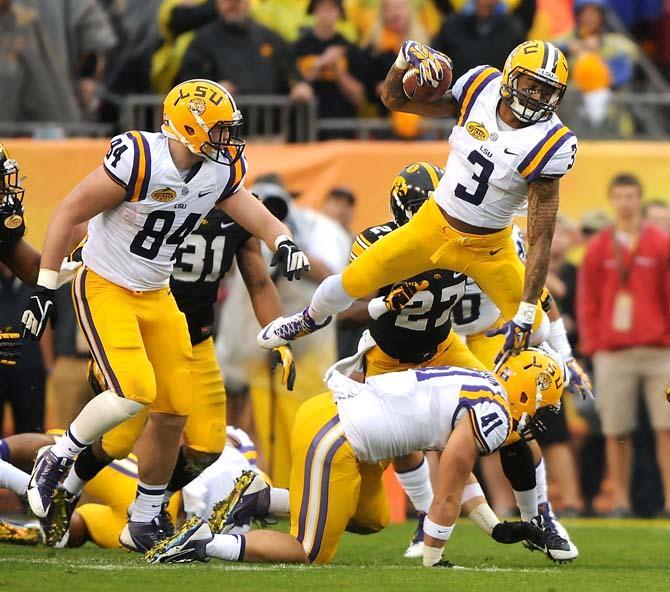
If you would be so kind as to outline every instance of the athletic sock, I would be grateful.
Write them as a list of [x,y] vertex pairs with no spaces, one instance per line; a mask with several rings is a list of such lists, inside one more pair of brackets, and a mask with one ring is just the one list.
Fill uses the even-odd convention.
[[284,515],[290,513],[290,505],[289,490],[281,488],[271,488],[270,493],[269,512],[275,514]]
[[535,487],[526,491],[519,491],[513,490],[514,496],[521,515],[522,520],[529,521],[538,514],[537,499],[537,488]]
[[468,518],[478,527],[489,536],[491,535],[494,527],[501,522],[488,503],[485,501],[472,509],[468,515]]
[[155,485],[148,485],[138,480],[137,493],[130,519],[133,522],[150,522],[159,514],[163,501],[163,499],[167,484]]
[[24,496],[26,494],[28,483],[31,475],[14,466],[4,460],[0,460],[0,488],[8,489],[20,496]]
[[543,458],[541,458],[535,469],[537,493],[538,498],[537,501],[538,504],[548,503],[546,468],[545,463]]
[[308,309],[309,316],[318,324],[325,322],[328,318],[336,314],[345,310],[350,306],[354,299],[345,291],[343,287],[341,274],[336,274],[328,277],[322,281],[315,291]]
[[82,451],[78,456],[74,464],[72,469],[68,474],[63,484],[64,488],[70,493],[75,495],[79,495],[86,483],[93,479],[100,471],[110,464],[111,460],[101,460],[95,455],[91,446],[89,446]]
[[433,498],[433,494],[428,463],[424,457],[419,465],[413,469],[400,472],[396,471],[396,475],[408,497],[417,511],[427,513]]
[[207,544],[206,549],[207,556],[229,561],[242,561],[244,558],[246,540],[244,535],[229,535],[215,535],[212,541]]
[[92,445],[92,441],[87,441],[80,438],[77,434],[73,424],[72,424],[61,437],[57,439],[51,451],[58,457],[64,457],[69,459],[73,459],[88,446]]

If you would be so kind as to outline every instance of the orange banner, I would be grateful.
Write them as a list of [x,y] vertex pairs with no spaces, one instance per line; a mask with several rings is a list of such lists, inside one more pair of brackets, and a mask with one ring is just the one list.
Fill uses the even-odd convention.
[[[410,162],[418,160],[430,161],[443,166],[449,151],[448,142],[358,142],[336,141],[316,144],[288,145],[250,144],[247,149],[250,183],[259,174],[277,172],[283,176],[289,189],[300,193],[299,201],[317,207],[329,189],[337,185],[346,185],[354,190],[358,198],[354,230],[389,219],[388,199],[389,191],[397,172]],[[606,189],[609,178],[622,171],[638,174],[645,187],[647,197],[670,198],[670,144],[660,143],[581,142],[574,169],[561,182],[561,212],[577,220],[585,210],[596,208],[607,208]],[[15,139],[6,141],[7,147],[17,160],[25,177],[27,216],[29,227],[28,240],[37,246],[41,245],[51,209],[83,178],[99,164],[109,144],[106,140],[71,139],[67,140],[39,140]]]

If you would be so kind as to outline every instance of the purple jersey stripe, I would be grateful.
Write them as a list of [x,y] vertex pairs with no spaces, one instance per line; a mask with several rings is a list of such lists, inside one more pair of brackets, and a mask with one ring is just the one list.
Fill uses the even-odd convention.
[[134,152],[133,165],[130,178],[128,182],[125,200],[127,201],[131,199],[133,194],[138,175],[139,161],[139,146],[136,138],[132,133],[128,132],[126,136],[131,139],[133,146]]
[[532,161],[541,149],[550,138],[564,126],[559,123],[552,127],[547,133],[533,148],[520,163],[517,168],[518,172],[521,173]]
[[139,196],[138,201],[145,199],[148,189],[151,177],[152,163],[151,153],[149,145],[144,135],[140,131],[139,135],[141,139],[144,148],[145,160],[145,169],[143,177],[143,181],[141,187]]
[[462,105],[462,102],[465,97],[470,89],[470,88],[476,79],[488,66],[480,66],[474,71],[472,75],[465,84],[462,90],[460,97],[458,101],[459,107]]
[[537,166],[530,172],[526,178],[527,183],[531,183],[540,177],[544,168],[550,160],[565,142],[566,142],[575,135],[571,132],[568,132],[556,141],[554,145],[550,148]]
[[468,118],[477,99],[486,86],[495,79],[499,78],[502,74],[498,71],[497,71],[487,75],[475,91],[470,99],[469,103],[466,110],[461,119],[461,124],[467,123]]
[[340,422],[339,415],[335,415],[332,419],[327,422],[319,431],[312,440],[309,446],[306,457],[304,471],[303,493],[301,501],[299,520],[299,529],[296,539],[302,544],[304,538],[306,523],[306,516],[309,504],[310,486],[310,477],[315,453],[316,449],[321,441],[330,430]]

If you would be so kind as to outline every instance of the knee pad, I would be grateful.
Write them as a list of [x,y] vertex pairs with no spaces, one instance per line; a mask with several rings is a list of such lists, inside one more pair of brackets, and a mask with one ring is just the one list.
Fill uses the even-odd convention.
[[139,403],[144,406],[152,403],[156,399],[157,390],[155,377],[151,365],[147,364],[149,368],[137,368],[132,378],[127,385],[124,385],[124,399]]
[[530,448],[526,442],[522,440],[511,445],[500,448],[500,455],[502,467],[505,474],[512,487],[516,491],[527,491],[536,487],[535,466]]

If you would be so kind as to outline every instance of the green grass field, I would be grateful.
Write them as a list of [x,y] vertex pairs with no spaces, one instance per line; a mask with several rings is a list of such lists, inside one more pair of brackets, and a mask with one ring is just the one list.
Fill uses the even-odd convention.
[[576,520],[565,522],[580,550],[580,556],[574,564],[555,565],[538,553],[531,553],[519,546],[496,545],[465,521],[459,524],[450,542],[446,557],[460,567],[453,569],[422,569],[419,560],[404,560],[401,555],[412,529],[412,524],[392,526],[380,534],[365,537],[348,534],[343,539],[335,564],[325,567],[303,566],[231,564],[213,560],[208,564],[152,566],[141,563],[139,556],[121,551],[103,550],[90,545],[74,550],[58,550],[0,545],[0,590],[43,592],[111,591],[115,592],[148,591],[172,592],[310,590],[363,590],[367,592],[399,590],[434,590],[495,591],[528,590],[546,592],[597,590],[636,590],[642,592],[670,589],[670,521],[599,521]]

